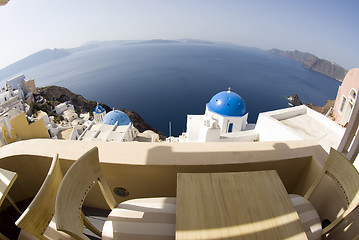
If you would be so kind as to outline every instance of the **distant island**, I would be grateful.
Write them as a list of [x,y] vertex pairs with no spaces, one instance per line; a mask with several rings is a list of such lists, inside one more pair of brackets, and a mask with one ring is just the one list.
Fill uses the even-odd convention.
[[268,51],[270,53],[281,56],[291,59],[300,63],[305,67],[312,70],[320,73],[335,79],[342,82],[347,72],[347,70],[335,63],[327,60],[321,59],[314,55],[309,53],[301,52],[297,50],[293,51],[284,51],[274,48]]

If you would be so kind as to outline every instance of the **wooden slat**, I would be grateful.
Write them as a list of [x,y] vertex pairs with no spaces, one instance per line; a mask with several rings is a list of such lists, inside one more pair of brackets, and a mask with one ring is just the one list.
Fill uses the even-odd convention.
[[[63,231],[67,233],[76,239],[88,239],[83,233],[83,225],[84,223],[81,216],[83,215],[81,210],[84,199],[92,187],[96,182],[101,181],[101,190],[104,190],[103,194],[112,194],[103,176],[99,162],[98,151],[97,147],[94,147],[81,156],[70,168],[65,175],[59,189],[55,207],[55,216],[56,226],[58,230]],[[113,196],[104,197],[111,207],[117,205]],[[94,230],[95,226],[88,226],[90,230]],[[100,233],[99,231],[94,233]]]
[[8,238],[1,233],[0,234],[0,240],[10,240]]
[[282,183],[276,171],[258,171],[256,172],[226,173],[179,173],[177,180],[176,234],[176,239],[226,239],[230,238],[245,239],[307,239],[296,212]]
[[0,207],[3,202],[8,193],[8,192],[17,178],[17,173],[0,168]]
[[[0,206],[1,206],[5,198],[7,198],[16,210],[21,214],[21,212],[12,199],[8,194],[8,193],[18,176],[16,172],[9,171],[5,169],[0,168]],[[3,240],[7,240],[8,238],[2,234],[0,232],[0,239]]]
[[60,166],[58,154],[54,155],[51,166],[45,179],[37,194],[24,212],[19,218],[16,222],[17,226],[40,239],[49,239],[43,235],[49,224],[52,218],[54,213],[56,196],[58,188],[61,182],[63,176],[62,171]]
[[347,216],[355,209],[359,206],[359,174],[355,167],[351,163],[344,155],[335,149],[331,148],[329,156],[327,161],[322,171],[317,178],[313,183],[304,196],[307,200],[309,198],[321,181],[325,175],[329,176],[333,182],[337,185],[338,189],[342,192],[346,200],[347,204],[347,208],[343,213],[333,220],[331,224],[326,227],[322,230],[322,235],[326,234],[333,229]]
[[348,159],[344,157],[341,153],[332,148],[326,164],[323,170],[335,182],[346,198],[348,206],[346,210],[335,220],[328,226],[323,230],[323,234],[327,233],[340,223],[348,214],[358,207],[359,203],[359,174],[355,167],[350,163]]

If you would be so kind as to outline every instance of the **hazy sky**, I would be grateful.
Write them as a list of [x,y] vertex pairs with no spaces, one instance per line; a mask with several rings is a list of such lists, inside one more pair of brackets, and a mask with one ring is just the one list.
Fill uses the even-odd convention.
[[312,53],[320,57],[337,63],[348,69],[359,66],[359,1],[317,0],[217,0],[183,0],[179,1],[169,0],[127,0],[107,0],[103,1],[87,0],[31,0],[11,0],[8,4],[0,7],[0,69],[35,52],[47,48],[64,48],[75,47],[92,40],[133,40],[193,38],[198,39],[229,42],[241,45],[265,49],[278,48],[284,50],[298,50]]

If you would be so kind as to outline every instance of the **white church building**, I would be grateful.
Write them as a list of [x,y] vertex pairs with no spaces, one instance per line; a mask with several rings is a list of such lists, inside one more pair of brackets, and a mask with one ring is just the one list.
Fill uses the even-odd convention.
[[187,131],[179,137],[179,142],[207,142],[230,141],[238,141],[238,134],[243,135],[243,133],[253,129],[254,125],[247,123],[248,113],[245,102],[236,92],[232,92],[229,87],[228,91],[223,91],[216,94],[211,99],[206,105],[205,114],[203,115],[187,115]]
[[95,123],[97,123],[97,124],[102,122],[105,115],[106,115],[106,110],[100,105],[98,103],[93,112],[93,114]]
[[311,109],[304,105],[285,108],[273,111],[265,112],[259,114],[256,124],[247,124],[248,113],[245,102],[237,93],[233,92],[229,89],[215,94],[206,105],[205,115],[187,115],[187,128],[185,133],[178,137],[171,137],[167,138],[167,142],[233,142],[268,141],[280,141],[301,140],[305,139],[317,141],[325,150],[329,151],[331,147],[337,147],[344,134],[345,128],[336,123],[327,117]]
[[133,140],[139,133],[137,129],[133,125],[128,116],[123,112],[119,110],[113,110],[107,113],[100,105],[96,105],[94,112],[94,119],[84,132],[81,135],[78,140],[91,141],[114,141],[129,142]]

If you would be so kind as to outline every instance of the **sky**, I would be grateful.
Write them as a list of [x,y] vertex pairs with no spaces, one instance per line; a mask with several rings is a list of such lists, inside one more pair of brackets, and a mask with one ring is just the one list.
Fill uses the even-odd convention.
[[104,1],[86,0],[63,0],[59,1],[51,0],[10,0],[8,4],[0,7],[0,69],[38,51],[48,48],[66,48],[77,47],[87,42],[95,40],[137,40],[166,39],[171,40],[187,38],[233,43],[239,45],[264,49],[277,48],[283,50],[297,50],[311,53],[320,57],[337,63],[347,69],[359,67],[359,1],[353,0],[296,0],[183,0],[179,1],[171,0],[108,0]]

